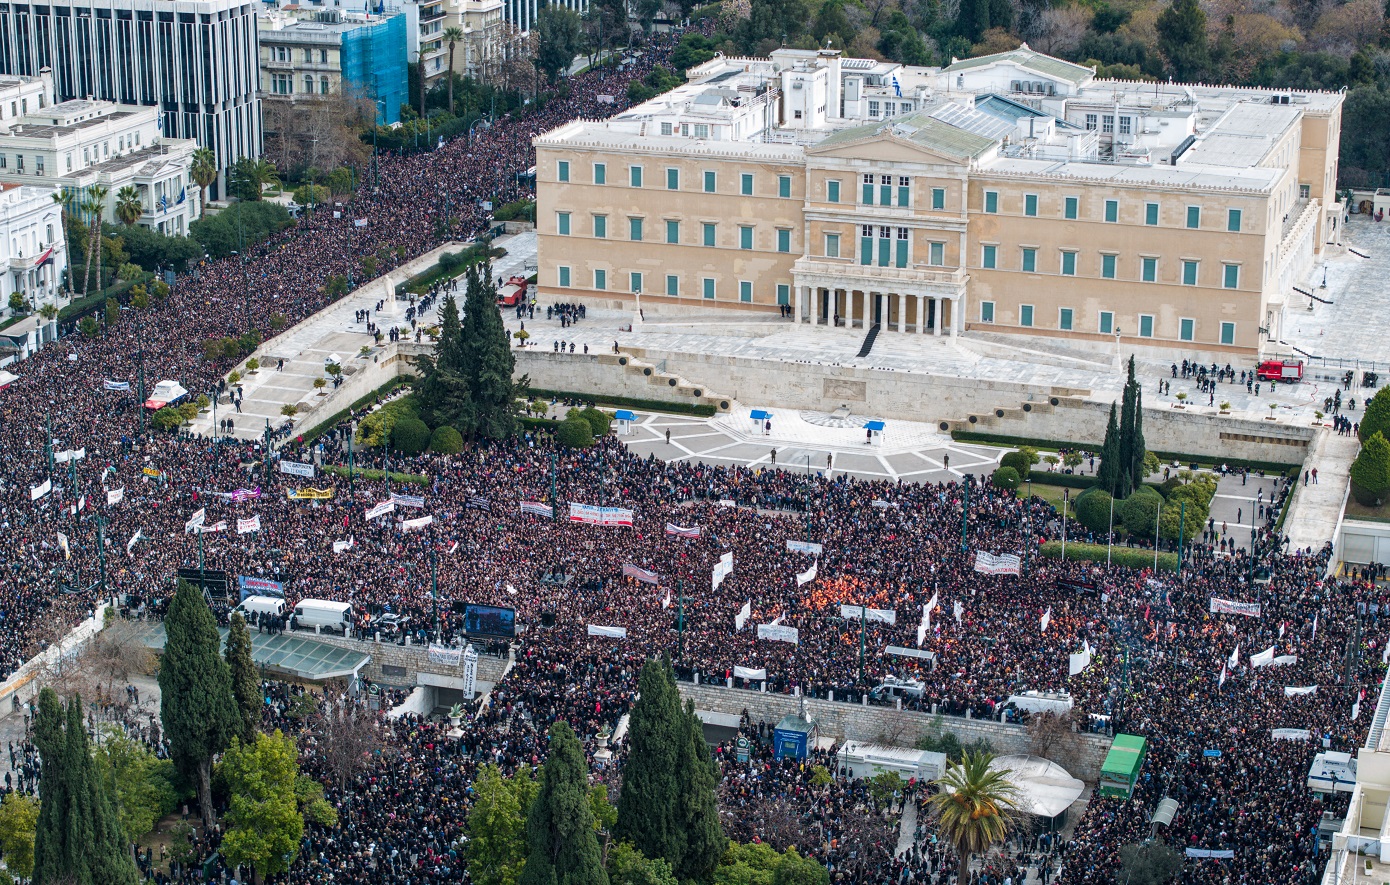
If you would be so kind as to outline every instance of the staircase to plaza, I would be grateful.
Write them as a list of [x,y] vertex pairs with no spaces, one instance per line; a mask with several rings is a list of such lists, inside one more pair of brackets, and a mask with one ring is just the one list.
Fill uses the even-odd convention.
[[881,327],[879,323],[874,323],[870,328],[865,337],[862,345],[857,355],[858,358],[866,357],[871,352]]

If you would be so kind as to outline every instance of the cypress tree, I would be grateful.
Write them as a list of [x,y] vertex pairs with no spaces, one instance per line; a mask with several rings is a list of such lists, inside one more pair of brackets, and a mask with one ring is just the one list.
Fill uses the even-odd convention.
[[639,697],[630,714],[628,758],[623,768],[623,778],[618,807],[618,820],[614,830],[615,840],[631,842],[645,857],[667,859],[675,869],[683,854],[680,836],[681,812],[677,807],[681,755],[688,755],[688,732],[683,722],[679,698],[669,664],[650,658],[644,665],[639,678]]
[[[497,294],[489,263],[479,283],[480,300],[489,305],[478,324],[479,334],[476,344],[476,372],[470,390],[477,409],[478,433],[495,440],[511,436],[515,426],[515,407],[518,385],[512,380],[516,361],[511,350],[510,339],[499,310],[495,306]],[[522,387],[528,383],[523,378]]]
[[1123,389],[1117,452],[1115,456],[1115,471],[1113,475],[1116,483],[1114,495],[1117,499],[1127,498],[1132,490],[1132,463],[1135,402],[1135,386],[1130,380]]
[[711,880],[727,846],[719,821],[716,794],[717,770],[713,755],[704,737],[701,720],[695,713],[693,702],[688,702],[684,712],[685,737],[681,745],[681,757],[678,768],[679,822],[682,829],[682,857],[673,865],[679,880],[701,882]]
[[1118,496],[1118,484],[1120,433],[1117,417],[1116,405],[1113,401],[1101,453],[1101,462],[1097,474],[1097,487],[1108,493],[1113,493]]
[[225,659],[230,670],[232,691],[239,717],[236,733],[244,743],[252,742],[259,724],[263,702],[258,675],[251,656],[252,642],[245,619],[239,612],[234,612],[230,619],[230,626],[225,647]]
[[230,668],[218,653],[221,642],[212,613],[200,592],[190,584],[180,581],[165,619],[166,641],[158,676],[161,693],[161,716],[176,766],[196,787],[204,824],[210,827],[214,821],[211,786],[212,758],[229,746],[240,719],[233,693]]
[[548,757],[543,767],[540,788],[531,805],[526,824],[528,850],[519,885],[608,885],[609,880],[603,865],[588,793],[588,772],[582,749],[573,731],[565,721],[559,721],[551,726]]
[[417,387],[423,415],[431,426],[437,427],[444,424],[456,424],[465,417],[469,407],[469,386],[464,371],[464,357],[463,336],[456,300],[452,294],[445,297],[440,308],[440,335],[434,358],[427,357],[420,359],[421,379]]
[[[461,432],[471,437],[479,433],[480,409],[474,394],[479,388],[479,366],[481,362],[481,341],[485,333],[484,324],[489,314],[497,314],[500,322],[500,314],[494,302],[486,301],[477,266],[472,266],[466,272],[465,302],[457,355],[458,363],[457,372],[461,377],[468,391],[468,397],[461,405],[455,424]],[[491,263],[484,265],[483,272],[490,277]]]
[[1135,377],[1135,368],[1134,357],[1131,356],[1129,364],[1129,377],[1128,384],[1133,390],[1133,414],[1129,436],[1130,440],[1129,467],[1132,489],[1141,488],[1145,477],[1144,462],[1147,452],[1142,426],[1142,389]]
[[72,697],[65,712],[56,694],[49,688],[41,692],[34,736],[43,760],[40,814],[35,835],[34,885],[65,882],[75,885],[136,885],[137,874],[134,862],[123,841],[114,801],[91,753],[83,720],[80,696]]

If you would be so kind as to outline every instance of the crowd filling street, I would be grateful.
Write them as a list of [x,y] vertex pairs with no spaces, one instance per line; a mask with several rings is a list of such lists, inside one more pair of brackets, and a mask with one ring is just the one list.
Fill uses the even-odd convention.
[[[340,790],[310,742],[302,748],[308,769],[323,775],[342,822],[334,829],[311,828],[287,883],[468,882],[461,846],[476,771],[491,762],[510,772],[543,762],[548,725],[568,720],[592,757],[633,702],[642,661],[669,653],[680,678],[725,683],[738,667],[767,670],[766,691],[852,699],[891,676],[922,681],[907,707],[998,720],[1010,696],[1029,690],[1070,693],[1083,731],[1144,735],[1151,749],[1133,799],[1092,799],[1068,841],[1023,833],[1006,854],[985,860],[978,881],[1021,883],[1025,856],[1067,885],[1116,881],[1121,845],[1145,839],[1157,799],[1171,795],[1181,808],[1162,838],[1179,849],[1233,850],[1233,859],[1189,859],[1184,883],[1311,883],[1321,874],[1314,833],[1324,812],[1345,813],[1345,796],[1319,800],[1305,785],[1309,763],[1324,748],[1353,752],[1365,738],[1385,667],[1381,588],[1365,581],[1324,579],[1330,549],[1288,550],[1274,528],[1275,508],[1263,509],[1256,573],[1243,550],[1230,554],[1196,531],[1181,574],[1046,559],[1037,548],[1063,531],[1052,505],[992,488],[983,476],[945,484],[899,484],[784,470],[704,466],[639,457],[610,437],[585,450],[558,450],[541,434],[469,445],[461,455],[390,456],[390,469],[424,477],[424,484],[281,473],[278,461],[347,463],[347,421],[309,447],[291,439],[272,453],[257,442],[141,431],[136,377],[178,379],[193,393],[212,392],[231,366],[203,358],[203,341],[267,327],[276,312],[296,322],[326,305],[326,278],[360,273],[360,258],[386,247],[383,273],[438,245],[486,229],[479,199],[506,202],[528,195],[516,176],[534,163],[531,136],[576,117],[601,117],[625,106],[627,84],[669,56],[673,41],[659,37],[627,68],[575,77],[567,96],[417,156],[382,156],[378,192],[365,188],[337,217],[321,211],[240,259],[210,263],[137,321],[130,310],[102,336],[68,336],[12,369],[20,378],[0,393],[0,504],[3,508],[0,674],[6,676],[110,596],[129,617],[158,617],[180,567],[279,581],[290,603],[309,597],[353,603],[355,636],[368,643],[384,614],[406,615],[414,641],[463,642],[466,602],[516,609],[515,665],[451,738],[448,724],[408,714],[389,726],[387,752]],[[752,757],[740,763],[729,744],[716,748],[729,833],[817,857],[840,883],[953,882],[955,863],[922,812],[910,851],[895,858],[899,813],[926,793],[919,783],[886,802],[844,777],[814,784],[807,765],[772,760],[764,723],[747,721]],[[632,510],[630,527],[570,522],[569,503]],[[1021,555],[1020,575],[976,572],[977,552]],[[290,686],[267,682],[266,725],[283,725]],[[893,622],[841,618],[841,603],[894,612]],[[368,521],[366,511],[394,494],[424,498]],[[1212,614],[1212,598],[1259,605],[1259,615]],[[546,312],[555,334],[584,315],[582,306]],[[594,775],[618,789],[623,749]],[[796,642],[759,638],[759,625],[796,628]],[[1249,657],[1270,648],[1293,662],[1255,668]],[[358,467],[385,467],[386,453],[356,448]],[[200,881],[201,869],[157,873],[158,881]],[[1087,669],[1069,676],[1068,656],[1090,647]],[[935,662],[888,653],[889,645],[934,653]],[[456,223],[442,232],[437,219],[447,192]],[[733,570],[717,584],[711,573],[730,552]],[[788,548],[788,540],[820,544],[819,556]],[[555,506],[554,517],[520,509],[523,502]],[[626,636],[591,635],[591,627],[624,628]],[[289,498],[304,488],[331,491],[321,498]],[[433,522],[417,531],[402,521],[429,515]],[[50,467],[48,453],[84,452]],[[256,517],[260,526],[239,534],[238,521]],[[185,529],[201,508],[203,532]]]

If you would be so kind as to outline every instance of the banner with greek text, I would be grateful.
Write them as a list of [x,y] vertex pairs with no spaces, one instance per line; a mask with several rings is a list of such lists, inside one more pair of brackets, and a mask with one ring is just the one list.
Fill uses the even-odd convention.
[[200,527],[205,522],[206,516],[206,512],[205,508],[199,508],[190,518],[185,525],[185,533],[190,533]]
[[623,565],[622,570],[622,574],[626,577],[631,577],[641,582],[654,585],[658,584],[659,580],[658,576],[655,572],[643,569],[634,564],[628,563]]
[[433,519],[432,515],[427,515],[419,518],[406,520],[401,521],[401,528],[403,532],[407,532],[417,530],[421,530],[433,523]]
[[785,542],[788,552],[799,552],[818,556],[822,554],[823,550],[823,544],[789,539]]
[[799,632],[798,628],[781,625],[763,624],[758,626],[757,631],[758,639],[765,640],[786,642],[799,645]]
[[884,610],[869,608],[866,613],[862,606],[842,604],[840,608],[841,617],[847,620],[858,620],[863,619],[871,622],[876,621],[896,625],[896,610]]
[[106,497],[108,506],[109,506],[121,503],[124,499],[124,489],[121,488],[108,491]]
[[241,535],[261,531],[261,523],[259,513],[248,519],[237,519],[237,534]]
[[974,566],[974,570],[985,574],[996,575],[1006,574],[1018,576],[1021,570],[1020,557],[1016,554],[1005,554],[997,556],[982,550],[977,552]]
[[521,501],[520,506],[520,513],[527,514],[549,518],[553,518],[553,508],[547,504],[536,502]]
[[627,628],[618,626],[609,626],[590,624],[587,627],[587,634],[591,636],[596,636],[622,639],[627,637]]
[[741,632],[744,627],[751,616],[751,599],[746,601],[735,617],[735,621],[736,631]]
[[315,474],[315,469],[313,464],[286,460],[280,460],[278,469],[281,473],[309,478],[313,478]]
[[384,502],[379,503],[368,510],[365,515],[365,519],[369,521],[383,515],[394,512],[396,505],[394,501],[389,500]]
[[35,501],[46,495],[51,491],[52,487],[51,479],[47,479],[39,485],[30,488],[31,501]]
[[394,493],[392,493],[390,500],[399,506],[404,507],[409,507],[417,509],[423,509],[425,505],[425,498],[422,496],[417,496]]
[[1209,607],[1210,613],[1230,614],[1253,617],[1261,617],[1261,604],[1234,601],[1211,597]]

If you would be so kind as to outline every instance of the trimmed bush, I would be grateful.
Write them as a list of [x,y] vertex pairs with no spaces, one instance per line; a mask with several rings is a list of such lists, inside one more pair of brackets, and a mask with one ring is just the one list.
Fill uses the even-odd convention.
[[427,425],[420,419],[412,416],[403,418],[395,422],[391,432],[391,439],[392,447],[403,454],[410,455],[418,454],[424,451],[431,441],[431,434]]
[[1368,507],[1380,506],[1390,495],[1390,443],[1381,432],[1376,432],[1368,438],[1350,469],[1351,491],[1358,503]]
[[1076,517],[1085,527],[1094,532],[1103,533],[1109,529],[1111,514],[1111,496],[1103,490],[1093,487],[1079,494],[1074,501]]
[[613,418],[606,413],[591,406],[579,412],[578,417],[588,423],[592,431],[595,438],[606,436],[610,431]]
[[[1146,551],[1132,548],[1111,546],[1110,551],[1110,561],[1115,565],[1136,568],[1154,568],[1154,554],[1152,550]],[[1066,560],[1105,563],[1107,556],[1107,547],[1102,544],[1084,544],[1069,541],[1066,545]],[[1158,556],[1159,571],[1176,571],[1178,562],[1177,553],[1161,552]],[[1040,546],[1042,556],[1057,559],[1062,557],[1062,545],[1060,541],[1049,541]]]
[[627,397],[539,389],[534,387],[528,389],[528,396],[546,399],[577,399],[583,401],[591,399],[602,404],[660,412],[686,414],[702,417],[712,417],[717,411],[713,405],[698,403],[670,402]]
[[459,431],[449,425],[440,425],[431,435],[429,447],[432,452],[443,454],[459,454],[463,449],[463,439]]
[[1020,482],[1019,473],[1013,467],[1007,466],[1002,466],[994,471],[992,478],[993,485],[998,488],[1012,491],[1017,489]]
[[[356,440],[359,445],[374,446],[384,445],[397,422],[406,418],[419,418],[418,401],[413,393],[390,401],[364,418],[358,424]],[[357,408],[360,402],[352,407]]]
[[1141,486],[1127,498],[1117,504],[1116,511],[1126,530],[1133,535],[1149,538],[1153,537],[1160,507],[1164,499],[1156,490],[1147,486]]
[[555,439],[558,444],[570,448],[583,448],[591,446],[594,441],[592,429],[588,422],[576,417],[559,423],[555,428]]
[[1365,405],[1365,410],[1361,420],[1358,432],[1359,437],[1363,444],[1373,437],[1377,433],[1384,435],[1390,435],[1390,386],[1378,391]]
[[1031,471],[1032,465],[1038,462],[1038,454],[1035,449],[1025,446],[1016,451],[1005,454],[1000,461],[1001,468],[1005,467],[1014,469],[1020,479],[1026,479]]

